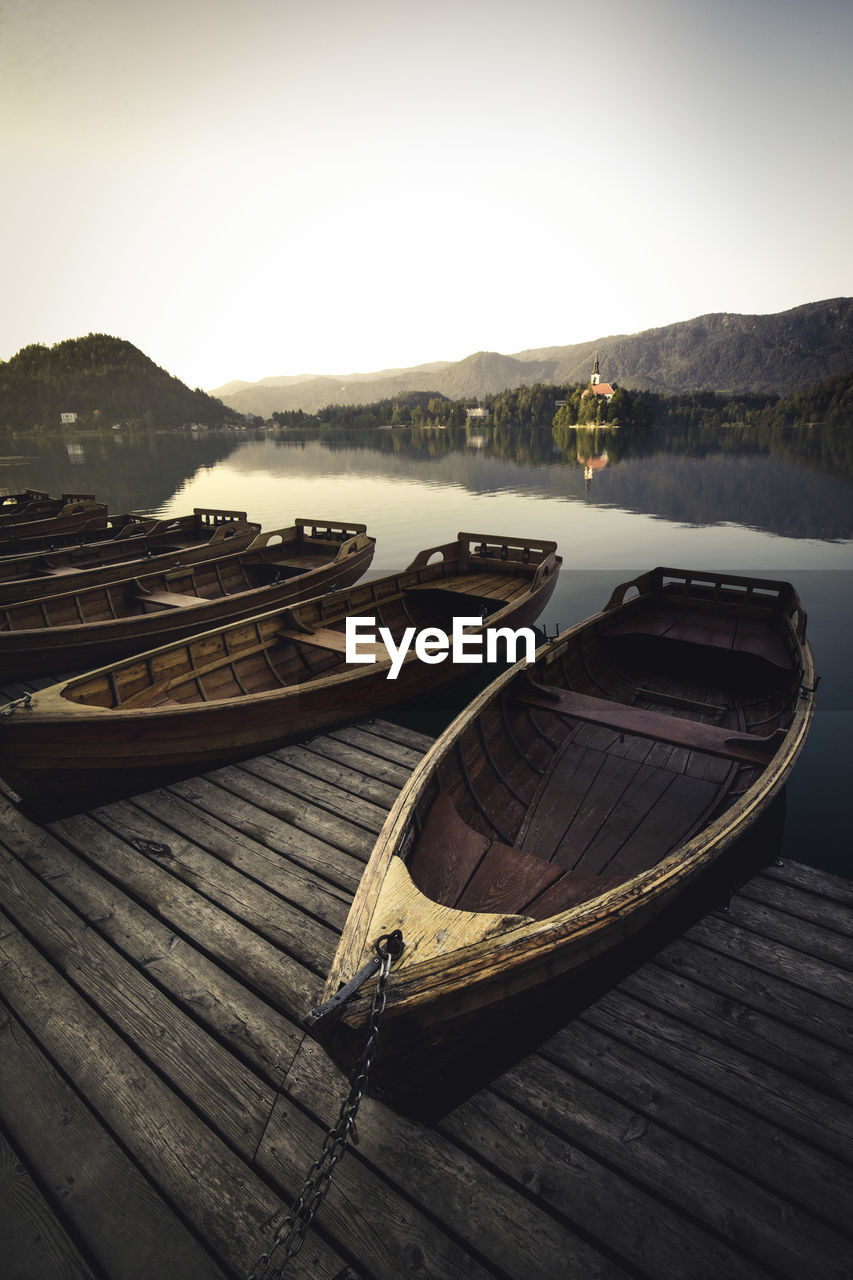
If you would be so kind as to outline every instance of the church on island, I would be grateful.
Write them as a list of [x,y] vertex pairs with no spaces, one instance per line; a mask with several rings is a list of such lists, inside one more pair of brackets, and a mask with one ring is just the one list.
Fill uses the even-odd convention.
[[596,352],[589,386],[583,392],[583,398],[594,396],[603,397],[606,402],[610,401],[614,394],[614,388],[609,382],[601,382],[600,375],[598,353]]

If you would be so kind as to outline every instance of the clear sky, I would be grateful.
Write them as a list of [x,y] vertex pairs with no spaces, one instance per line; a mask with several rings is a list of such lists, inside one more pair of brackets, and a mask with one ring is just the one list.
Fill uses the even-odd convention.
[[193,387],[281,374],[347,373],[574,342],[661,325],[712,311],[766,313],[853,292],[852,170],[853,3],[834,0],[328,0],[0,0],[0,236],[0,359],[31,342],[53,343],[97,330],[125,338]]

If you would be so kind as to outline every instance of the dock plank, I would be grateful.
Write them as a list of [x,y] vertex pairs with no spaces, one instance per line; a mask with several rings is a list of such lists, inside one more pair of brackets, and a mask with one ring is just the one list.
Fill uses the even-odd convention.
[[[614,1280],[625,1273],[612,1259],[566,1228],[540,1206],[534,1207],[517,1197],[503,1179],[478,1158],[455,1144],[450,1149],[439,1131],[395,1113],[374,1099],[366,1098],[358,1115],[358,1157],[404,1186],[407,1194],[426,1212],[437,1218],[460,1239],[466,1239],[485,1260],[502,1272],[532,1280],[554,1280],[555,1259],[563,1259],[562,1280],[576,1276],[585,1280]],[[294,1098],[326,1124],[335,1116],[346,1090],[342,1074],[329,1070],[328,1059],[317,1044],[306,1039],[288,1075],[288,1089]]]
[[130,1041],[144,1046],[149,1062],[211,1118],[219,1133],[243,1152],[254,1150],[272,1105],[274,1091],[243,1066],[178,1008],[145,976],[115,950],[14,858],[0,849],[0,865],[8,892],[5,905],[19,927],[58,971],[71,981]]
[[[164,899],[168,887],[163,875],[146,878],[142,885],[162,908],[169,923],[155,919],[145,907],[122,891],[57,840],[25,855],[26,866],[44,881],[57,885],[62,899],[81,919],[147,974],[151,975],[171,998],[250,1063],[254,1069],[279,1084],[282,1061],[288,1062],[302,1039],[301,1031],[231,974],[252,975],[255,990],[267,987],[268,998],[278,999],[287,986],[285,966],[259,955],[254,936],[243,929],[228,929],[228,919],[207,925],[208,953],[202,952],[170,927],[177,923],[187,926],[186,914]],[[91,854],[100,833],[97,824],[89,822],[83,833],[83,848]],[[294,984],[297,994],[290,997],[295,1004],[314,988],[304,982]],[[120,859],[115,842],[109,847],[111,870]],[[140,868],[147,870],[146,859],[138,857]],[[264,984],[265,968],[273,971]],[[80,839],[80,821],[73,827]],[[215,950],[219,964],[208,957]],[[219,948],[210,940],[219,938]],[[141,877],[130,878],[137,885]]]
[[[5,917],[0,917],[0,994],[50,1058],[183,1217],[193,1224],[229,1273],[243,1275],[270,1240],[270,1225],[286,1206],[277,1194],[198,1116],[185,1097],[180,1097],[51,965]],[[338,1280],[346,1260],[313,1233],[305,1259],[324,1280]],[[50,1002],[44,1001],[44,991],[50,990]]]
[[760,873],[761,878],[774,880],[800,888],[824,901],[839,903],[853,908],[853,880],[845,879],[814,867],[787,860],[774,862]]
[[761,1272],[739,1253],[616,1172],[606,1168],[573,1143],[566,1143],[561,1137],[493,1092],[485,1089],[439,1122],[439,1131],[483,1157],[522,1194],[531,1193],[567,1224],[608,1243],[610,1248],[654,1279],[688,1274],[692,1280],[718,1280],[722,1274],[729,1280],[754,1280]]
[[[25,1168],[17,1247],[32,1255],[32,1277],[43,1264],[28,1224],[40,1223],[86,1279],[242,1280],[271,1241],[337,1113],[346,1082],[300,1025],[322,982],[377,829],[431,739],[379,718],[43,827],[20,814],[0,787],[0,1136]],[[853,1237],[853,1111],[849,1089],[853,977],[843,959],[853,893],[844,881],[789,864],[768,868],[740,889],[726,913],[708,915],[492,1081],[431,1123],[398,1115],[376,1098],[363,1100],[358,1145],[347,1153],[290,1274],[327,1280],[442,1280],[459,1275],[482,1280],[703,1280],[707,1276],[792,1280],[810,1274],[841,1280]]]
[[[853,1200],[853,1170],[793,1136],[729,1098],[715,1092],[661,1060],[650,1059],[647,1054],[586,1021],[563,1029],[541,1046],[539,1053],[594,1086],[644,1119],[653,1120],[722,1163],[725,1168],[736,1170],[849,1237],[853,1231],[848,1207]],[[798,1177],[791,1178],[791,1169],[797,1169]]]
[[169,791],[214,817],[222,820],[240,832],[286,856],[310,872],[347,892],[352,897],[363,873],[363,861],[303,829],[279,815],[274,817],[248,800],[220,785],[208,776],[172,785]]
[[0,1229],[0,1255],[3,1259],[3,1273],[7,1280],[96,1280],[94,1274],[65,1232],[5,1137],[0,1131],[0,1204],[4,1209]]
[[749,1008],[769,1015],[806,1033],[820,1044],[832,1045],[848,1054],[853,1054],[853,1022],[848,1011],[835,1002],[774,975],[702,945],[692,931],[669,945],[656,956],[656,963]]
[[[789,1199],[757,1186],[751,1177],[698,1149],[692,1140],[679,1135],[586,1081],[581,1081],[555,1063],[535,1055],[504,1074],[493,1087],[495,1092],[595,1159],[692,1218],[717,1237],[726,1240],[755,1265],[769,1265],[779,1274],[797,1280],[818,1264],[822,1275],[842,1278],[850,1240],[805,1214],[792,1215]],[[729,1274],[730,1262],[719,1259],[722,1273]]]
[[[289,858],[290,846],[280,837],[273,842],[268,829],[264,829],[265,842],[258,840],[201,806],[205,796],[196,795],[192,802],[169,791],[160,791],[134,796],[133,808],[155,819],[166,833],[173,832],[183,838],[184,856],[189,847],[200,849],[218,862],[239,872],[248,880],[267,888],[281,900],[296,908],[299,925],[293,944],[295,954],[299,938],[305,938],[306,964],[324,955],[327,946],[325,928],[338,935],[343,927],[351,898],[345,891],[323,879],[315,869],[310,870]],[[318,848],[307,841],[295,843],[310,864]],[[286,927],[289,912],[282,912],[282,927]],[[314,920],[322,927],[314,937]],[[114,815],[116,806],[110,806],[108,812]]]
[[364,829],[375,837],[381,829],[388,809],[372,802],[362,795],[354,793],[316,776],[294,768],[286,761],[259,757],[243,763],[242,769],[271,784],[292,797],[311,801],[313,805]]
[[[37,1044],[5,1005],[0,1005],[0,1086],[0,1118],[20,1148],[25,1149],[48,1194],[61,1205],[70,1227],[98,1268],[113,1280],[150,1280],[151,1276],[179,1274],[187,1280],[214,1280],[225,1275],[211,1254],[205,1249],[106,1128],[40,1050]],[[16,1274],[34,1280],[41,1274],[42,1239],[27,1252],[26,1265]],[[49,1277],[66,1274],[51,1251]],[[46,1229],[39,1213],[39,1232]]]
[[372,849],[375,837],[363,828],[282,789],[244,770],[230,766],[207,776],[211,781],[237,798],[248,802],[272,819],[285,822],[346,855],[354,855],[364,865]]
[[[407,766],[362,750],[358,746],[344,740],[327,735],[319,738],[311,740],[304,745],[306,751],[322,760],[340,764],[351,768],[358,776],[385,783],[396,792],[405,784],[411,772],[411,766]],[[273,758],[279,758],[280,752],[272,752]],[[389,799],[389,808],[394,801]]]
[[281,760],[302,773],[331,784],[352,796],[358,796],[379,806],[384,816],[395,801],[399,788],[381,780],[369,777],[354,768],[342,763],[338,763],[300,745],[284,748],[271,754],[271,758]]
[[[623,986],[605,995],[585,1012],[582,1018],[656,1059],[671,1064],[688,1076],[725,1097],[730,1097],[748,1110],[777,1124],[781,1129],[815,1145],[844,1163],[853,1164],[853,1145],[849,1131],[851,1119],[849,1109],[840,1108],[825,1096],[726,1041],[727,1024],[723,1022],[714,1027],[724,1038],[719,1038],[691,1022],[689,1015],[682,1019],[672,1014],[662,998],[659,1005],[629,996]],[[845,1126],[847,1133],[839,1131],[838,1124]]]

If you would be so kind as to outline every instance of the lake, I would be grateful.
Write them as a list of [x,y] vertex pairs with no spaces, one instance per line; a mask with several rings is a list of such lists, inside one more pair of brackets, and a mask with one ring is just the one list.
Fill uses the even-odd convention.
[[[782,855],[853,877],[848,790],[853,739],[853,682],[848,661],[853,604],[853,430],[752,431],[744,428],[573,432],[504,427],[458,433],[400,430],[298,437],[285,431],[159,434],[112,433],[33,437],[0,435],[0,487],[93,492],[112,509],[172,516],[202,505],[244,509],[267,530],[287,525],[296,517],[365,521],[377,540],[374,573],[403,569],[420,549],[452,539],[458,530],[555,539],[565,565],[541,624],[551,634],[600,609],[615,584],[655,565],[757,574],[793,580],[808,613],[808,631],[822,680],[815,725],[790,783]],[[436,710],[446,720],[456,708],[451,698]]]

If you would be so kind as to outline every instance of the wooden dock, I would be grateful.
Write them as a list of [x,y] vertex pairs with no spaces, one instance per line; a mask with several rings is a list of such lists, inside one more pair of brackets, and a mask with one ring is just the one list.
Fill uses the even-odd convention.
[[[0,1182],[0,1251],[8,1280],[198,1280],[247,1275],[302,1183],[345,1092],[344,1080],[299,1024],[319,993],[356,885],[385,814],[429,740],[400,726],[378,722],[341,731],[42,828],[0,795]],[[853,885],[795,863],[758,873],[737,893],[727,911],[709,914],[500,1075],[430,1123],[402,1117],[379,1101],[365,1099],[358,1121],[359,1146],[347,1152],[300,1255],[285,1275],[334,1280],[486,1280],[593,1280],[848,1279],[853,1255]]]

